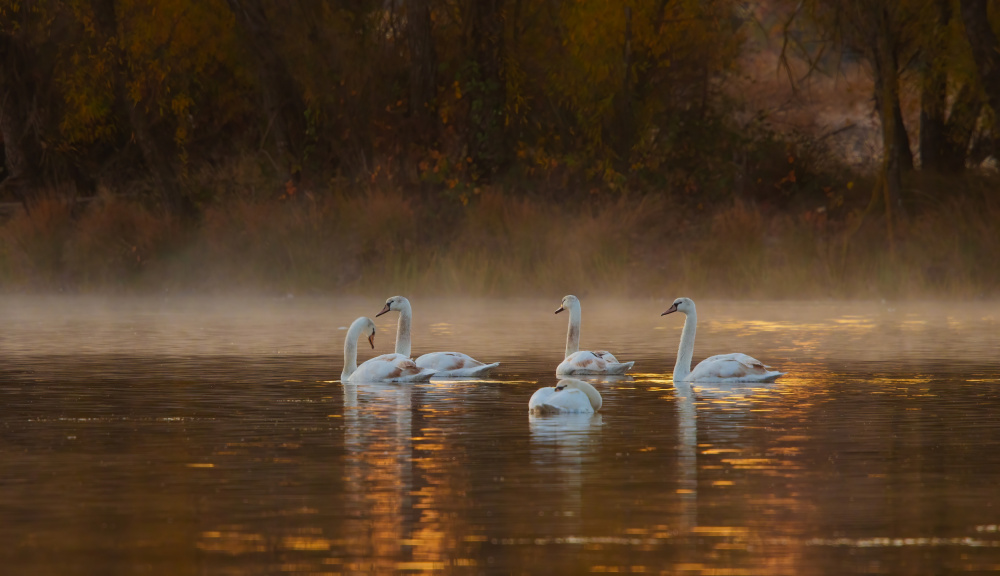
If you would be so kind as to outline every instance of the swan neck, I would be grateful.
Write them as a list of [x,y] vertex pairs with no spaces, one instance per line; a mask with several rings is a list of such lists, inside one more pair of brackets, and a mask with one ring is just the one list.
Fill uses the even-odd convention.
[[360,318],[351,324],[346,336],[344,346],[344,367],[341,376],[342,381],[347,380],[357,369],[357,353],[358,341],[363,324]]
[[395,353],[400,354],[408,358],[411,356],[411,335],[412,311],[408,302],[401,308],[398,322],[395,346]]
[[695,310],[687,314],[682,332],[673,375],[674,382],[683,381],[690,375],[696,332],[697,316]]
[[601,408],[603,401],[601,396],[597,390],[590,384],[586,382],[581,381],[576,384],[577,388],[583,391],[588,397],[593,410],[596,412]]
[[568,310],[569,314],[569,320],[564,358],[568,357],[573,354],[579,351],[580,347],[580,338],[581,322],[582,316],[580,304],[575,304],[570,306]]

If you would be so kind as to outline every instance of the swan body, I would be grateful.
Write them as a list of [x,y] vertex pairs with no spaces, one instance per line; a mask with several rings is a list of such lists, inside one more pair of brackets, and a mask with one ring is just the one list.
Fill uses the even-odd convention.
[[581,320],[582,316],[580,303],[578,298],[572,295],[568,295],[563,298],[561,307],[554,312],[557,314],[565,310],[569,310],[569,322],[564,359],[557,367],[556,375],[582,375],[605,374],[619,375],[623,374],[633,366],[634,362],[619,362],[609,351],[583,351],[579,350]]
[[374,349],[375,324],[370,318],[360,317],[351,324],[346,337],[344,348],[344,368],[341,375],[341,381],[353,383],[364,382],[416,382],[427,381],[434,375],[434,371],[419,367],[407,357],[399,354],[385,354],[370,359],[357,366],[357,342],[362,335],[366,336],[370,344]]
[[[433,352],[418,357],[415,361],[417,366],[435,371],[434,378],[481,377],[487,377],[492,369],[500,365],[497,363],[485,364],[465,354],[456,352]],[[411,343],[410,332],[412,321],[412,309],[407,298],[400,296],[395,296],[387,299],[384,309],[375,316],[377,317],[390,311],[400,311],[395,347],[395,353],[408,358],[411,354]]]
[[672,378],[677,382],[723,383],[732,382],[772,382],[785,373],[777,371],[750,356],[740,353],[734,353],[711,356],[700,362],[692,371],[691,367],[697,324],[697,317],[695,303],[690,298],[678,298],[661,316],[680,311],[686,316]]
[[606,351],[577,351],[564,359],[557,367],[556,375],[585,375],[598,374],[621,375],[631,368],[634,362],[619,363],[611,353]]
[[415,360],[417,366],[435,370],[435,377],[487,377],[492,369],[500,365],[497,363],[485,364],[465,354],[456,352],[435,352],[422,355]]
[[529,413],[537,415],[548,414],[577,413],[593,413],[599,410],[603,403],[599,392],[590,384],[580,380],[569,378],[564,378],[554,387],[542,387],[534,393],[529,401]]

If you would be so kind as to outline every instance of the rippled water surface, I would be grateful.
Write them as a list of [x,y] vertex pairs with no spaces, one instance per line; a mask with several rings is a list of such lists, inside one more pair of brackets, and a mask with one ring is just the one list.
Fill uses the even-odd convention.
[[[454,349],[503,364],[490,380],[404,385],[341,385],[344,328],[359,315],[375,316],[382,299],[178,299],[0,298],[0,565],[4,574],[579,574],[608,572],[654,574],[927,574],[1000,572],[1000,304],[804,302],[800,303],[700,302],[696,360],[715,353],[743,351],[789,373],[773,385],[675,385],[670,377],[683,318],[659,315],[670,301],[611,301],[583,297],[583,344],[637,362],[633,377],[593,380],[605,400],[599,414],[530,418],[526,407],[533,390],[556,383],[566,327],[557,296],[546,300],[413,300],[415,353]],[[362,358],[391,351],[396,318],[393,312],[377,319],[376,351],[363,348]]]

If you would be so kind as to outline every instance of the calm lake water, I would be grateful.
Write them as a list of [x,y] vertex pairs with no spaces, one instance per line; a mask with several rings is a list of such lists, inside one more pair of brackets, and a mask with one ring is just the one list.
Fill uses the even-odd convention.
[[[1000,304],[836,302],[765,303],[700,301],[696,358],[740,350],[789,373],[773,385],[674,385],[670,375],[684,318],[660,315],[673,299],[614,301],[583,297],[583,347],[608,349],[637,366],[631,377],[592,380],[605,399],[599,414],[529,418],[526,403],[535,389],[553,384],[565,341],[566,315],[553,316],[562,294],[543,300],[411,300],[414,308],[414,353],[453,349],[502,364],[490,380],[403,385],[341,385],[344,328],[359,315],[375,316],[385,299],[0,298],[0,570],[5,574],[589,574],[928,574],[1000,572]],[[376,354],[392,351],[396,313],[377,318]]]

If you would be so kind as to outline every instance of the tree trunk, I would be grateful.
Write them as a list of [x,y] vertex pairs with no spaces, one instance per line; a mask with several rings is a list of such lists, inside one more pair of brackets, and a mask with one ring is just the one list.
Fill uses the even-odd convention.
[[629,158],[634,139],[635,127],[635,120],[633,102],[633,90],[632,65],[633,61],[632,38],[632,10],[630,6],[624,6],[625,26],[622,63],[624,71],[622,91],[620,97],[618,116],[618,129],[615,140],[617,140],[616,147],[620,172],[626,172],[630,163]]
[[474,171],[473,177],[489,179],[506,164],[507,150],[505,135],[506,82],[503,60],[505,51],[504,44],[504,0],[470,0],[467,4],[470,24],[468,38],[473,58],[473,67],[467,87],[467,96],[469,103],[467,140]]
[[988,0],[961,0],[961,11],[967,37],[981,82],[986,94],[987,100],[993,111],[992,139],[994,143],[994,155],[996,155],[1000,141],[1000,42],[990,25],[987,12]]
[[28,51],[14,35],[0,34],[0,132],[3,140],[5,170],[3,187],[11,192],[28,210],[33,195],[38,188],[41,172],[40,160],[42,156],[42,147],[35,128],[31,123],[35,84],[31,76],[32,69],[28,61]]
[[436,95],[436,62],[433,37],[433,29],[428,0],[407,0],[406,8],[408,44],[410,55],[410,67],[409,71],[410,89],[409,111],[412,117],[433,117],[433,108]]
[[971,143],[983,106],[977,87],[974,82],[969,82],[960,89],[951,107],[951,111],[945,124],[942,146],[941,171],[948,173],[956,173],[964,170],[969,153]]
[[894,133],[896,145],[899,154],[900,162],[900,169],[903,171],[913,171],[914,167],[914,159],[907,130],[903,118],[897,88],[896,95],[896,100],[893,106],[894,122]]
[[922,171],[945,172],[945,149],[947,145],[945,129],[945,118],[947,102],[947,73],[940,62],[945,31],[950,21],[951,13],[949,0],[937,0],[938,15],[934,25],[934,33],[925,46],[921,88],[920,133],[919,147]]
[[875,38],[871,39],[875,72],[875,82],[876,96],[882,128],[883,145],[882,182],[886,214],[887,235],[891,254],[895,252],[894,218],[901,212],[901,182],[902,160],[901,140],[898,134],[902,127],[899,105],[898,63],[893,49],[894,43],[889,17],[886,8],[878,10]]
[[304,119],[304,108],[299,90],[284,61],[274,48],[282,43],[273,32],[260,0],[227,0],[247,43],[256,58],[257,70],[261,86],[264,108],[267,114],[268,132],[273,135],[278,152],[286,164],[290,174],[297,174],[300,169],[300,154],[305,132]]

